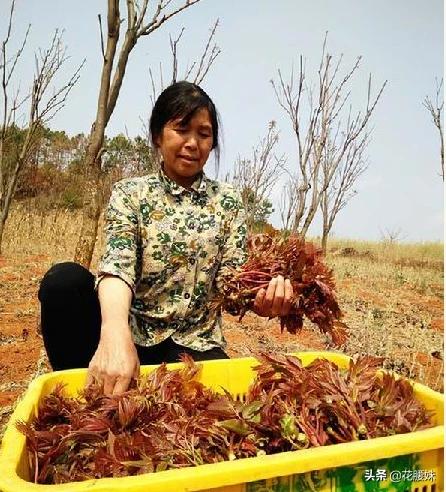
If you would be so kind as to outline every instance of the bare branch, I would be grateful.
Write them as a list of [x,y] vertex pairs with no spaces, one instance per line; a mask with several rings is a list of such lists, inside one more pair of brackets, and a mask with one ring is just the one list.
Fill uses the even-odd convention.
[[171,36],[169,36],[172,55],[173,64],[172,71],[172,77],[171,82],[172,84],[176,82],[177,81],[178,65],[177,50],[177,46],[185,30],[183,26],[178,37],[174,40],[172,40]]
[[435,104],[427,95],[423,102],[424,107],[428,110],[431,116],[433,122],[439,133],[440,139],[440,154],[441,176],[444,182],[444,147],[443,126],[443,122],[442,117],[444,106],[444,100],[442,95],[443,81],[443,77],[439,83],[437,78],[436,81],[436,91]]
[[98,19],[100,32],[101,50],[103,61],[105,61],[105,55],[104,40],[103,36],[102,23],[101,14],[98,14]]
[[42,123],[47,123],[54,117],[56,113],[60,111],[65,104],[69,94],[78,81],[80,77],[80,73],[85,63],[85,58],[78,67],[67,83],[53,93],[53,95],[49,98],[40,114],[40,116]]
[[153,73],[150,67],[149,68],[149,76],[151,81],[151,85],[152,93],[150,96],[152,107],[155,105],[156,97],[156,91],[155,84],[154,80]]
[[13,16],[15,8],[15,0],[12,0],[10,9],[10,13],[9,18],[7,32],[6,36],[2,44],[5,46],[8,44],[11,34],[12,30],[12,26]]
[[[14,102],[13,107],[8,110],[8,96],[7,89],[12,76],[15,72],[16,66],[22,54],[28,39],[28,36],[30,31],[31,25],[29,24],[26,31],[21,45],[14,55],[8,59],[7,54],[7,46],[9,42],[12,31],[13,18],[15,7],[15,0],[11,2],[10,14],[8,24],[7,33],[5,38],[2,43],[1,60],[0,65],[2,84],[3,108],[3,116],[2,133],[5,132],[11,121],[15,112],[19,106]],[[8,72],[8,66],[10,67]]]
[[185,4],[173,11],[167,14],[164,14],[161,18],[159,17],[161,13],[171,2],[171,0],[161,1],[160,0],[158,4],[151,22],[146,25],[142,25],[142,21],[137,33],[137,37],[149,35],[163,24],[168,20],[182,11],[191,6],[199,2],[201,0],[186,0]]
[[292,230],[293,226],[294,217],[296,216],[297,200],[298,196],[296,195],[295,190],[298,186],[295,177],[291,177],[285,186],[282,194],[280,203],[279,207],[281,216],[282,226],[284,230],[288,231]]
[[370,138],[370,131],[362,135],[361,140],[355,140],[343,157],[343,161],[334,163],[330,160],[334,154],[328,149],[324,156],[323,168],[324,176],[327,185],[323,190],[320,204],[323,222],[322,231],[322,247],[325,252],[326,249],[328,236],[333,226],[335,220],[340,211],[344,208],[350,199],[357,193],[353,188],[358,179],[366,170],[368,166],[368,162],[364,157],[364,152],[368,145]]
[[127,12],[128,18],[127,20],[128,30],[133,30],[137,24],[137,16],[135,6],[135,1],[133,0],[126,0],[127,2]]
[[217,19],[212,29],[206,45],[200,60],[196,75],[193,82],[199,85],[202,82],[216,58],[221,52],[220,48],[215,44],[210,52],[208,59],[206,60],[211,43],[215,35],[217,28],[219,24],[219,19]]
[[[214,38],[219,21],[217,19],[210,31],[210,33],[200,59],[195,75],[191,75],[197,64],[195,60],[190,67],[186,69],[183,80],[191,80],[197,84],[201,84],[214,62],[216,58],[221,52],[220,48],[216,44],[210,49],[212,40]],[[179,69],[178,45],[185,30],[183,27],[176,40],[170,37],[170,48],[172,56],[172,75],[170,79],[170,84],[177,81]],[[152,70],[149,67],[149,75],[151,83],[151,93],[150,98],[153,106],[155,104],[156,96],[164,89],[163,70],[161,61],[159,67],[159,74],[160,80],[157,88]]]
[[136,26],[135,27],[137,32],[140,32],[147,10],[148,4],[148,0],[143,0],[143,5],[141,9],[137,9],[139,10],[139,14],[138,18],[136,22]]
[[197,62],[195,60],[191,65],[190,67],[186,67],[185,76],[184,75],[184,80],[188,80],[190,75],[192,72],[192,71],[196,65]]
[[162,65],[160,61],[159,67],[160,83],[160,87],[164,88],[163,75]]

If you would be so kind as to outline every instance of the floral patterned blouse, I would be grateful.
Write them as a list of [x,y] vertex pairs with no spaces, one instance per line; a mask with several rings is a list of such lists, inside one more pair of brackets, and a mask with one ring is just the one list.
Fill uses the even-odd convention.
[[209,302],[221,286],[222,278],[226,266],[238,266],[246,260],[246,226],[244,222],[240,196],[230,185],[209,179],[204,173],[194,182],[190,190],[183,188],[170,179],[161,171],[146,176],[123,180],[115,184],[106,213],[106,248],[99,266],[97,285],[106,274],[118,276],[128,284],[134,293],[129,315],[129,320],[134,342],[143,346],[151,346],[159,343],[171,336],[176,343],[192,349],[202,351],[226,345],[221,328],[221,313],[209,308]]

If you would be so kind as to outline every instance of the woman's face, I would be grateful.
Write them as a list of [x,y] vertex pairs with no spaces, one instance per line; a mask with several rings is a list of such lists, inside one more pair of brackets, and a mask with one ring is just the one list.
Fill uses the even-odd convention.
[[164,163],[164,171],[168,177],[185,188],[189,188],[203,168],[209,156],[213,143],[213,135],[211,122],[209,111],[205,108],[198,109],[186,125],[181,125],[181,118],[169,121],[164,127],[156,143],[162,155]]

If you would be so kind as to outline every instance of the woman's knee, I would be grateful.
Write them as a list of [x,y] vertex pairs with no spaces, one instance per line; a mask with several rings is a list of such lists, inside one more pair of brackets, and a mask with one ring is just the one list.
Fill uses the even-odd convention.
[[46,273],[41,281],[39,290],[38,297],[41,302],[45,302],[51,299],[62,297],[81,291],[94,288],[94,277],[92,273],[78,263],[70,262],[54,264]]

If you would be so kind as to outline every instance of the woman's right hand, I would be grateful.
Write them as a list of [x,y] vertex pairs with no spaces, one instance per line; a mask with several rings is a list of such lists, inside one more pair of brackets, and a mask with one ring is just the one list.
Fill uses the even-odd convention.
[[132,339],[129,327],[119,326],[107,324],[103,324],[101,328],[101,336],[97,349],[88,366],[87,386],[96,380],[102,387],[105,395],[112,395],[119,394],[127,390],[130,384],[132,378],[137,378],[139,375],[139,360],[135,346]]

